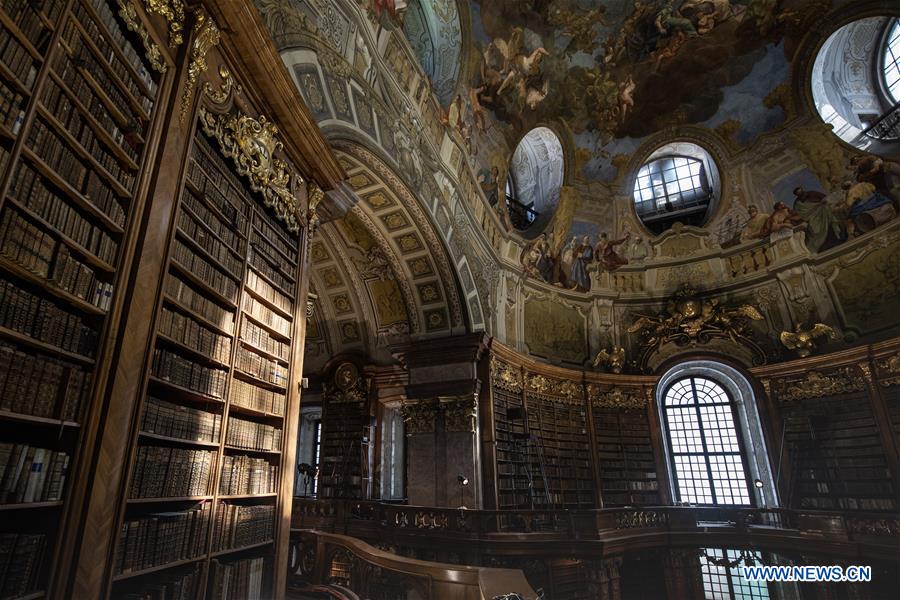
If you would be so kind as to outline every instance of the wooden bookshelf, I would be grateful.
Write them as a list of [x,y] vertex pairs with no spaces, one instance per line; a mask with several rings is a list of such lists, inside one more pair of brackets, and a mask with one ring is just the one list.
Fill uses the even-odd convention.
[[[133,194],[154,154],[143,141],[158,121],[160,77],[146,65],[139,39],[124,26],[106,0],[49,0],[40,3],[11,0],[0,5],[0,279],[4,308],[0,321],[0,463],[4,468],[3,511],[15,517],[15,525],[5,519],[0,531],[12,553],[0,559],[19,570],[5,572],[16,580],[3,591],[18,597],[42,597],[50,592],[52,577],[67,567],[58,564],[64,543],[60,532],[67,515],[79,511],[73,488],[86,467],[93,442],[89,425],[100,408],[101,385],[109,372],[109,360],[131,258],[128,250],[135,238],[143,204]],[[137,134],[126,141],[124,123]],[[114,111],[105,110],[113,93]],[[11,547],[9,536],[18,536]]]
[[366,402],[364,398],[357,401],[337,400],[326,396],[323,405],[321,453],[319,462],[318,493],[321,498],[362,498],[362,451],[365,428],[368,423]]
[[594,405],[592,409],[596,443],[596,458],[599,464],[600,480],[600,489],[605,507],[660,505],[660,499],[650,426],[646,408],[601,407]]

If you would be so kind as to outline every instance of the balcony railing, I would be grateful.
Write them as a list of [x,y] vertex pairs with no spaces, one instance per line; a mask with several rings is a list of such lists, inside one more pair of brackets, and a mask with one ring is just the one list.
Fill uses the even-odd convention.
[[861,135],[866,137],[885,142],[892,142],[900,140],[900,101],[887,111],[873,123],[863,130]]

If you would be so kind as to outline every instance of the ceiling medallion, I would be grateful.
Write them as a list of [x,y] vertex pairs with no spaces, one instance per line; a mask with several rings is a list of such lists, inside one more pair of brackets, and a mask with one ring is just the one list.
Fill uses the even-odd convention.
[[302,214],[296,198],[291,190],[292,178],[298,183],[304,182],[300,174],[292,173],[287,163],[274,155],[283,148],[282,142],[276,139],[278,128],[261,115],[258,120],[243,114],[214,114],[200,107],[200,119],[204,132],[219,141],[223,155],[233,158],[237,173],[249,179],[251,189],[262,194],[265,205],[273,209],[277,217],[285,223],[289,231],[296,233],[299,229],[298,215]]

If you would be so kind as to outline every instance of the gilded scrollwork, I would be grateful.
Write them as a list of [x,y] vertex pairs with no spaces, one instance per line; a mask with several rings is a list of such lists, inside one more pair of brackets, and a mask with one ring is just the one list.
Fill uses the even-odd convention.
[[501,361],[492,356],[491,359],[491,379],[494,386],[515,393],[520,393],[522,390],[522,375],[519,369]]
[[203,94],[211,100],[215,104],[220,106],[225,104],[233,92],[236,95],[242,93],[242,87],[235,79],[226,65],[223,64],[218,67],[218,72],[222,81],[221,88],[216,90],[209,81],[204,82],[202,89]]
[[299,217],[303,214],[293,190],[295,186],[305,184],[303,178],[289,167],[287,163],[274,155],[283,148],[282,142],[276,138],[279,129],[262,115],[258,120],[240,113],[220,115],[212,113],[200,107],[200,119],[204,132],[219,141],[223,155],[234,160],[237,173],[248,178],[252,190],[261,193],[265,204],[274,210],[276,216],[285,223],[290,232],[299,232]]
[[561,400],[574,404],[579,404],[582,400],[582,384],[569,380],[563,380],[546,377],[540,374],[526,374],[525,381],[527,389],[539,394],[558,397]]
[[779,402],[788,402],[862,391],[866,389],[865,379],[855,367],[844,367],[828,374],[823,374],[817,371],[809,371],[804,378],[783,383],[781,392],[776,393],[776,397]]
[[139,17],[135,6],[125,0],[117,0],[119,8],[118,14],[128,29],[136,34],[141,40],[146,53],[146,57],[150,64],[151,68],[162,74],[166,72],[168,67],[164,59],[159,46],[152,41],[146,28]]
[[196,87],[200,76],[207,69],[206,56],[210,49],[218,44],[221,38],[221,32],[214,21],[201,12],[197,10],[194,26],[194,37],[191,49],[191,59],[188,68],[187,79],[181,102],[180,119],[183,123],[190,109]]
[[587,389],[589,398],[593,407],[604,408],[641,409],[645,408],[649,400],[650,395],[642,388],[638,388],[627,390],[617,387],[610,389],[605,389],[601,386],[594,384],[589,384]]
[[477,428],[477,397],[473,396],[466,397],[440,399],[440,408],[443,414],[445,431],[452,432],[465,432],[474,433]]
[[405,401],[401,407],[401,416],[404,422],[406,435],[435,433],[436,429],[437,417],[439,408],[436,402],[427,402]]
[[882,387],[888,387],[896,385],[900,385],[900,351],[892,356],[877,360],[875,364],[877,368],[878,380]]
[[144,0],[144,4],[149,14],[159,14],[167,21],[169,30],[169,46],[174,49],[180,46],[183,42],[183,37],[182,33],[185,19],[184,0]]

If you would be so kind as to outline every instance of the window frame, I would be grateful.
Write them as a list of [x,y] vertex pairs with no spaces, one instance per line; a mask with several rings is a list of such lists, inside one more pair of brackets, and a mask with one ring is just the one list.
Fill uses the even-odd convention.
[[[897,82],[897,93],[895,97],[887,80],[887,57],[888,53],[891,52],[893,65],[900,71],[900,17],[895,16],[891,17],[881,37],[881,42],[878,46],[878,51],[874,65],[877,71],[877,75],[876,79],[883,95],[883,100],[887,105],[888,109],[896,104],[900,103],[900,81]],[[890,43],[892,35],[896,30],[898,39],[897,49],[897,53],[895,57],[890,49]]]
[[[772,596],[769,582],[757,582],[764,584],[761,586],[765,591],[765,598],[756,593],[760,586],[750,585],[744,590],[742,583],[753,584],[748,580],[744,579],[739,563],[736,567],[715,565],[705,556],[701,555],[700,560],[701,579],[703,584],[704,594],[708,599],[711,595],[717,599],[717,591],[707,587],[707,581],[712,585],[719,582],[712,581],[712,577],[718,577],[721,573],[713,573],[706,567],[715,567],[723,570],[727,585],[728,597],[732,600],[770,600]],[[713,558],[719,559],[734,560],[738,558],[742,551],[736,549],[716,547],[705,547],[704,550],[707,555],[711,552],[721,552],[722,556]],[[762,551],[750,549],[750,552],[754,553],[754,558],[762,562]],[[732,557],[732,553],[739,555]]]
[[[668,383],[661,396],[661,409],[668,460],[674,495],[678,502],[710,507],[730,506],[737,507],[758,507],[758,502],[751,480],[751,470],[748,465],[745,440],[740,418],[737,412],[734,399],[728,388],[715,378],[704,375],[690,374],[677,378]],[[695,430],[701,442],[702,452],[678,452],[676,456],[703,456],[712,503],[690,502],[682,498],[681,483],[676,465],[669,411],[669,394],[676,385],[688,379],[691,383],[691,392],[694,403],[682,406],[693,407],[697,420],[698,428]],[[733,428],[738,447],[738,452],[709,452],[706,434],[704,427],[695,379],[710,381],[720,389],[726,398],[732,419]],[[710,458],[710,456],[739,456],[742,469],[749,502],[744,504],[719,503]],[[712,405],[721,407],[722,403],[716,403]]]
[[[638,169],[632,190],[632,202],[636,214],[641,221],[667,214],[665,210],[659,208],[660,203],[670,202],[675,211],[701,206],[708,211],[713,201],[714,191],[709,178],[707,161],[701,158],[680,154],[667,154],[658,156],[644,162]],[[688,180],[695,176],[690,174],[686,177],[678,175],[677,170],[682,166],[673,164],[678,159],[684,159],[688,165],[695,163],[699,165],[699,170],[695,177],[699,177],[700,187],[691,187],[690,191],[698,192],[694,199],[689,201],[684,200],[685,191],[681,189],[681,181]],[[655,191],[656,185],[651,184],[647,187],[640,187],[640,181],[642,177],[650,177],[650,166],[668,160],[673,161],[671,168],[661,168],[657,171],[662,175],[662,195],[657,195]],[[648,190],[653,194],[650,199],[644,201],[642,192]],[[672,172],[676,175],[672,181],[667,180],[665,176],[666,172]],[[671,195],[668,188],[672,185],[677,185],[679,190]],[[650,210],[641,210],[642,205],[650,204],[654,207]],[[645,169],[649,170],[646,175],[641,175]]]

